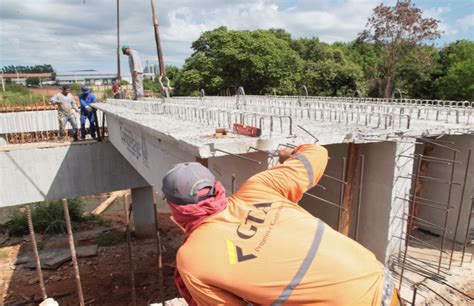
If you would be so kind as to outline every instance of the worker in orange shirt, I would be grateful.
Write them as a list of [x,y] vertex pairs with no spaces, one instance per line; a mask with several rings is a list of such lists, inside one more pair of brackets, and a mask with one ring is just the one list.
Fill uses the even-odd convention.
[[279,151],[280,165],[255,175],[246,181],[234,195],[226,197],[224,188],[208,169],[198,163],[181,163],[170,170],[163,179],[162,190],[171,209],[173,219],[185,232],[185,241],[178,251],[175,281],[181,294],[190,305],[247,305],[251,304],[274,305],[288,304],[337,305],[400,305],[389,273],[373,254],[355,241],[341,234],[302,208],[297,204],[308,189],[315,186],[323,174],[327,164],[328,156],[327,150],[320,145],[299,145],[293,150],[285,149]]

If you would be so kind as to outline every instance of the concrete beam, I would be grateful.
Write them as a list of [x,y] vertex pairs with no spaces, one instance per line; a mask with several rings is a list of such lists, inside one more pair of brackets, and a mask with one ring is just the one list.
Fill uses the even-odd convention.
[[39,144],[8,146],[3,147],[0,151],[0,207],[12,206],[27,203],[95,194],[131,188],[147,186],[146,181],[138,174],[109,142],[98,143],[94,142],[82,142],[71,144]]

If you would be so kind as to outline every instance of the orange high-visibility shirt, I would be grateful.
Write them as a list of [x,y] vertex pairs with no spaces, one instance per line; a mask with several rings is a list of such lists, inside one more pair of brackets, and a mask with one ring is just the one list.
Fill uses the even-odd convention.
[[244,305],[249,303],[266,305],[273,304],[370,305],[381,305],[384,276],[383,266],[371,252],[353,240],[339,233],[306,211],[297,204],[305,192],[319,181],[327,164],[328,157],[326,148],[316,145],[301,145],[293,151],[292,156],[281,165],[255,175],[245,182],[237,193],[230,197],[225,210],[209,218],[192,232],[177,254],[177,268],[194,300],[200,305],[215,305],[219,304]]

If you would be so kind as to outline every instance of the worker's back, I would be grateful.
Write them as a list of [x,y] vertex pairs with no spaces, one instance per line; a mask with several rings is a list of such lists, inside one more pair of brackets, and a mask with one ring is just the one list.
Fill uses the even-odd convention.
[[[322,174],[326,165],[327,153],[324,148],[311,146],[296,153],[296,159],[282,166],[259,174],[249,179],[235,195],[229,198],[227,208],[223,211],[211,217],[193,231],[178,253],[177,263],[180,274],[194,299],[200,304],[204,305],[253,303],[258,304],[284,303],[350,305],[380,305],[384,276],[383,267],[372,253],[354,241],[335,231],[330,227],[311,215],[294,202],[300,199],[304,190],[296,185],[308,186],[308,174],[310,184],[314,184]],[[298,170],[300,163],[305,177],[306,182],[298,181],[303,179]],[[312,169],[308,169],[308,162],[312,165]]]

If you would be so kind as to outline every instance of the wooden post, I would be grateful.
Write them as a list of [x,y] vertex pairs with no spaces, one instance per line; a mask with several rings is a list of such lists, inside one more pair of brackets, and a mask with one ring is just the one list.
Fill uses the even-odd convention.
[[353,197],[355,188],[356,178],[356,173],[358,166],[358,158],[359,146],[353,143],[349,143],[348,147],[347,156],[347,165],[346,176],[345,180],[347,183],[344,193],[342,205],[346,210],[341,211],[340,225],[339,232],[340,232],[347,236],[349,235],[351,221]]

